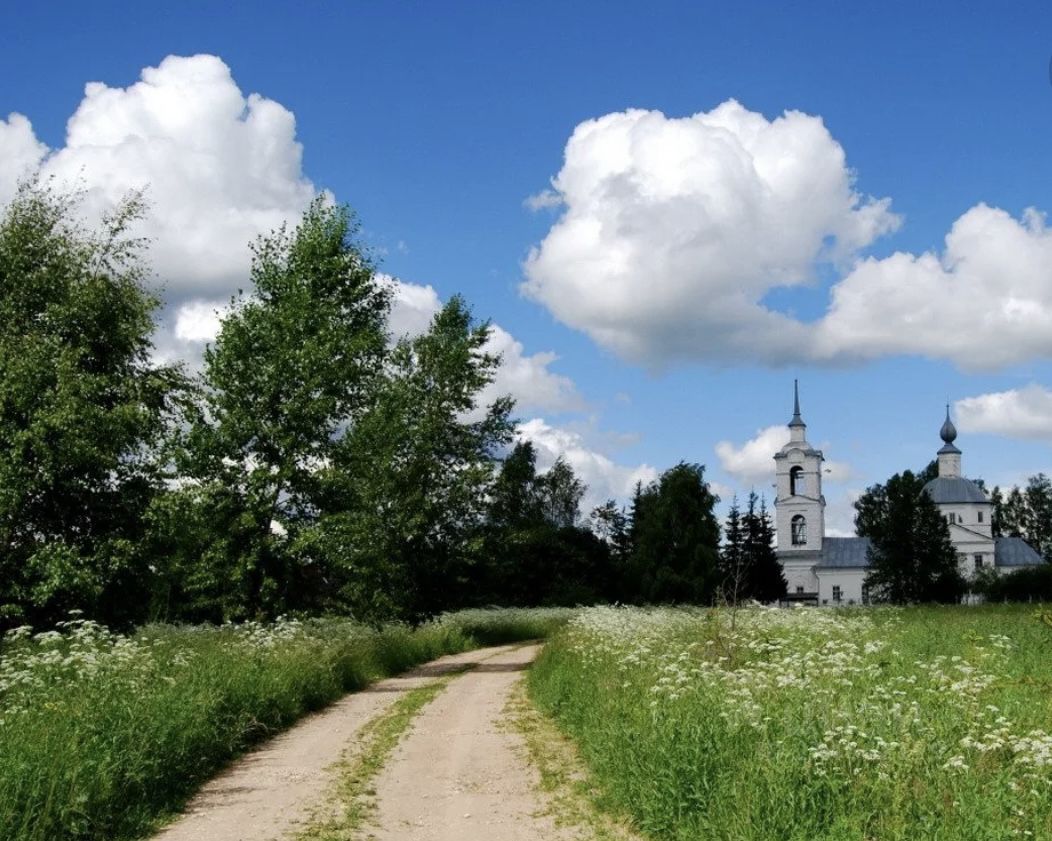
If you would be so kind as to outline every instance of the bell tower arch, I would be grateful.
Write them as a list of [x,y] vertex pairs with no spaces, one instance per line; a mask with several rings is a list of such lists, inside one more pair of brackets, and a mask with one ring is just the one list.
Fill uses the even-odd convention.
[[779,557],[784,563],[796,555],[802,560],[821,552],[825,530],[824,519],[825,501],[822,490],[823,454],[806,441],[806,426],[800,414],[798,381],[794,381],[794,414],[788,425],[791,439],[774,457],[776,465],[777,492],[775,504]]

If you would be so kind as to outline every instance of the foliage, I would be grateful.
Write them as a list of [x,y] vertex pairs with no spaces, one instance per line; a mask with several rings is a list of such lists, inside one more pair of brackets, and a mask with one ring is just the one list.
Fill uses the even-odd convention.
[[871,538],[870,563],[866,583],[874,600],[895,603],[926,602],[958,602],[968,587],[959,570],[957,554],[951,541],[948,526],[935,504],[923,490],[925,483],[924,477],[905,471],[890,478],[886,484],[871,486],[856,502],[856,530],[859,536]]
[[626,570],[627,582],[626,595],[641,603],[712,603],[719,583],[719,526],[713,511],[717,499],[704,482],[704,466],[682,462],[667,471],[655,482],[637,491],[632,508],[631,541],[632,547]]
[[1022,568],[1003,573],[991,568],[984,569],[975,582],[974,589],[990,602],[1052,602],[1052,564],[1046,563],[1040,566]]
[[1014,487],[1006,492],[996,486],[990,497],[994,505],[993,524],[995,536],[1013,536],[1022,538],[1033,547],[1047,560],[1052,560],[1052,480],[1042,472],[1030,477],[1025,488]]
[[275,614],[296,604],[295,584],[304,576],[288,546],[314,514],[318,468],[331,458],[339,431],[362,412],[385,351],[384,326],[389,304],[387,290],[375,280],[373,267],[352,238],[358,229],[348,211],[318,198],[293,231],[284,228],[258,241],[253,249],[252,294],[234,301],[215,343],[205,354],[205,406],[189,437],[185,473],[207,489],[202,496],[216,504],[227,516],[198,549],[198,554],[234,562],[219,566],[207,580],[198,580],[197,598],[220,606],[224,618]]
[[844,841],[848,839],[988,841],[995,838],[1052,838],[1052,711],[1046,701],[1052,666],[1047,656],[1050,630],[1025,608],[963,607],[729,610],[594,608],[584,611],[550,642],[529,675],[531,697],[575,740],[608,809],[630,813],[640,834],[656,840],[710,838],[719,841]]
[[448,615],[412,630],[402,625],[387,625],[379,629],[336,618],[220,626],[147,626],[133,636],[120,636],[82,619],[68,622],[60,630],[33,635],[23,628],[0,638],[0,837],[8,841],[72,841],[76,839],[131,839],[148,831],[162,814],[176,808],[199,783],[248,746],[291,724],[306,711],[321,707],[344,693],[432,658],[495,640],[510,641],[544,636],[569,619],[568,611],[480,611]]
[[[415,620],[464,603],[476,565],[487,496],[499,450],[511,438],[510,399],[502,397],[486,408],[477,405],[479,392],[491,382],[499,359],[484,350],[489,334],[488,324],[475,324],[464,302],[455,296],[435,317],[427,334],[400,341],[389,357],[384,373],[374,381],[368,407],[332,450],[330,465],[319,473],[319,523],[297,548],[303,556],[318,557],[338,583],[337,598],[361,616],[398,616]],[[376,604],[377,592],[389,595],[390,605]]]
[[148,585],[147,561],[139,550],[143,515],[159,486],[157,451],[182,380],[178,371],[150,363],[150,337],[157,300],[142,287],[147,268],[141,258],[141,243],[129,237],[128,230],[143,211],[139,198],[131,195],[95,233],[77,226],[75,198],[58,194],[45,185],[24,184],[0,218],[0,547],[0,627],[20,617],[45,622],[76,606],[121,623],[137,617],[134,611]]
[[568,464],[560,459],[545,473],[537,473],[535,449],[529,441],[519,441],[507,455],[493,484],[488,516],[488,531],[485,546],[486,567],[480,585],[485,598],[498,603],[519,605],[574,604],[593,603],[611,598],[616,587],[616,572],[613,567],[609,545],[589,529],[579,526],[579,503],[585,489]]
[[721,596],[733,604],[751,599],[764,603],[776,602],[786,595],[786,581],[774,547],[775,530],[764,501],[754,492],[749,493],[746,510],[743,515],[736,497],[732,502],[725,527],[725,538],[720,555],[722,581]]

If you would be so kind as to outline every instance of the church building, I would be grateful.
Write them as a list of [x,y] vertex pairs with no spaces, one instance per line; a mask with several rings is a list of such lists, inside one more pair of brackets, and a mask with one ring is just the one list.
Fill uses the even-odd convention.
[[[789,423],[790,441],[774,456],[777,480],[775,505],[778,554],[788,586],[788,600],[816,604],[855,604],[868,602],[865,582],[870,544],[869,538],[825,536],[825,500],[822,487],[824,454],[809,444],[800,411],[798,384],[794,383],[794,414]],[[961,572],[967,580],[984,567],[1002,572],[1043,563],[1041,556],[1021,538],[992,536],[993,505],[981,487],[961,474],[961,450],[954,445],[957,435],[947,407],[946,419],[939,433],[944,445],[938,450],[938,476],[923,487],[949,523],[951,540],[957,550]]]

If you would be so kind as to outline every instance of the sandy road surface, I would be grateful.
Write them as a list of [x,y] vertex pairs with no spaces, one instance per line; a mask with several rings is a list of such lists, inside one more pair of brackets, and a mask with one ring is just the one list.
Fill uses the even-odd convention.
[[515,683],[539,651],[539,646],[527,646],[497,654],[456,679],[415,718],[412,729],[386,763],[385,768],[374,781],[377,803],[376,824],[362,835],[382,841],[561,841],[578,837],[572,830],[556,827],[550,817],[539,815],[544,805],[536,791],[536,771],[528,766],[521,736],[502,723],[502,713]]
[[[339,760],[343,751],[352,745],[361,728],[409,691],[471,663],[488,670],[491,663],[521,660],[525,655],[505,646],[444,657],[402,675],[379,682],[360,692],[349,695],[319,713],[314,714],[246,756],[204,786],[188,805],[184,814],[154,837],[154,841],[269,841],[287,837],[327,793],[331,776],[330,767]],[[469,835],[452,836],[467,841]],[[506,673],[510,681],[516,674]]]

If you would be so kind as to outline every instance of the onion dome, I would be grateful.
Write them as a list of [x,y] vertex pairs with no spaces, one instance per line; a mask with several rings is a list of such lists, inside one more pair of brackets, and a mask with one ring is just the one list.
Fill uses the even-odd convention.
[[946,418],[940,430],[940,436],[945,445],[939,450],[939,453],[960,453],[959,449],[953,443],[957,436],[957,431],[950,418],[949,409],[948,403],[946,409]]

